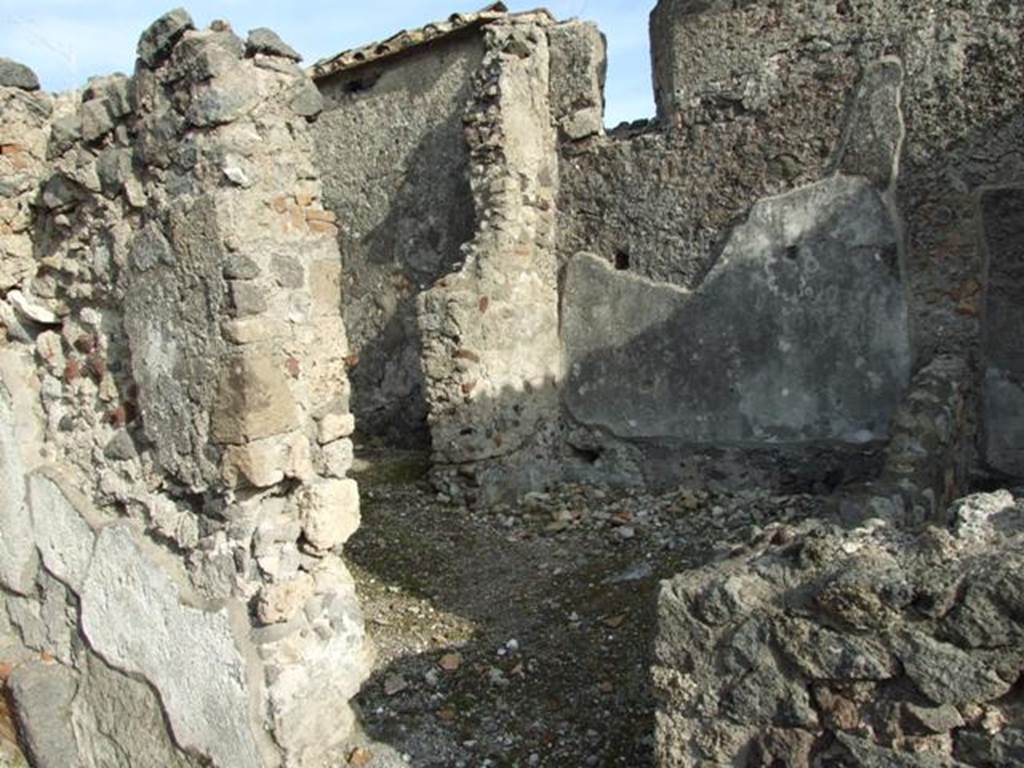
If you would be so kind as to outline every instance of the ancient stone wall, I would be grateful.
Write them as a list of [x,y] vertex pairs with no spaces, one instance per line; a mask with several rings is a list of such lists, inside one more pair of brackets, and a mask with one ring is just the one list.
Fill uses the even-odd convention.
[[1020,579],[1024,513],[1020,500],[1004,491],[967,497],[952,507],[944,524],[911,534],[876,518],[851,531],[837,528],[824,519],[795,528],[772,524],[747,553],[683,574],[662,584],[654,676],[658,696],[657,757],[660,766],[867,766],[946,767],[1014,765],[1024,759],[1019,685],[1024,653]]
[[1024,330],[1024,188],[1017,186],[985,188],[977,196],[986,261],[982,336],[984,456],[988,465],[1003,476],[1018,479],[1024,476],[1024,409],[1024,347],[1020,342]]
[[[906,227],[908,280],[915,362],[925,363],[938,351],[955,352],[976,343],[982,269],[977,213],[972,197],[979,187],[1021,178],[1018,149],[1020,130],[1019,90],[1024,73],[1019,46],[1021,7],[998,0],[929,3],[893,2],[696,3],[689,0],[664,0],[651,17],[656,89],[660,117],[692,145],[716,146],[719,138],[746,131],[751,139],[743,150],[714,156],[725,169],[724,185],[710,184],[706,191],[715,198],[735,188],[730,177],[744,184],[797,185],[832,169],[878,177],[866,164],[874,152],[887,152],[905,130],[905,149],[900,156],[894,194]],[[885,57],[895,58],[904,71],[903,83],[887,87],[880,82],[861,109],[848,98],[870,64]],[[901,125],[877,121],[885,104],[895,99],[901,104]],[[850,149],[865,154],[865,159],[851,162]]]
[[487,51],[481,68],[474,76],[473,99],[465,117],[467,142],[470,148],[470,180],[480,222],[474,239],[466,246],[464,266],[419,296],[419,318],[434,460],[443,489],[458,496],[467,484],[470,498],[484,499],[487,494],[517,492],[549,481],[551,446],[557,426],[557,381],[561,372],[555,244],[555,200],[559,182],[548,86],[551,53],[546,32],[551,20],[544,14],[527,14],[489,25],[484,30]]
[[437,45],[321,78],[316,82],[325,99],[325,111],[313,126],[317,164],[325,183],[325,204],[340,217],[338,241],[342,255],[345,317],[352,348],[353,409],[362,433],[384,437],[390,445],[425,448],[429,443],[422,365],[422,350],[416,323],[416,295],[463,264],[461,246],[472,238],[477,220],[469,180],[469,149],[464,138],[463,115],[470,97],[472,78],[481,65],[485,47],[477,28],[449,37]]
[[367,435],[433,451],[435,484],[445,497],[483,504],[577,478],[615,485],[762,485],[823,493],[821,520],[797,531],[775,525],[753,551],[681,577],[664,589],[659,649],[660,757],[664,765],[996,765],[1019,756],[1020,607],[1013,602],[1020,547],[1020,504],[1005,492],[946,507],[977,479],[1023,477],[1021,410],[1022,41],[1024,10],[1007,0],[745,2],[661,0],[651,20],[659,120],[605,133],[602,123],[605,42],[594,25],[493,9],[378,45],[379,59],[304,72],[297,53],[266,29],[241,39],[222,21],[200,31],[180,9],[161,18],[141,36],[135,74],[93,78],[81,92],[46,95],[27,69],[0,59],[0,534],[0,672],[34,765],[318,766],[354,726],[349,702],[368,670],[365,630],[342,547],[359,524],[359,493],[350,473],[356,412]]
[[[852,448],[857,433],[883,440],[910,373],[942,351],[970,359],[978,349],[985,267],[979,191],[1019,179],[1020,9],[991,1],[935,7],[912,3],[701,3],[664,1],[652,14],[651,27],[659,123],[561,145],[558,258],[570,266],[563,307],[570,322],[574,304],[593,308],[595,296],[618,284],[637,298],[564,325],[567,368],[576,375],[565,389],[569,447],[595,460],[601,473],[609,463],[649,468],[646,476],[678,473],[680,465],[705,466],[701,442],[721,452],[746,433],[762,443],[826,439],[850,458],[846,480],[872,475],[876,461]],[[826,277],[832,288],[801,282],[802,297],[815,295],[860,329],[851,334],[801,300],[782,303],[809,312],[793,326],[775,309],[762,314],[767,293],[754,285],[746,298],[712,301],[742,234],[760,216],[769,215],[794,235],[791,266],[820,251],[821,238],[797,224],[790,202],[836,175],[864,177],[874,183],[890,219],[891,278],[879,272],[863,293],[855,279]],[[802,367],[790,353],[779,349],[780,369],[762,356],[770,345],[751,340],[778,321],[801,337],[795,348],[810,351],[816,338],[845,361],[868,360],[864,374],[891,384],[831,398],[824,387],[811,386],[829,417],[811,429],[788,422],[786,401],[801,390],[788,377]],[[729,307],[726,322],[649,317],[657,295],[673,296],[680,306],[708,295],[709,306]],[[744,398],[724,399],[724,412],[738,423],[717,423],[703,396],[718,398],[730,387],[771,397],[753,409],[776,427],[743,426]],[[1002,373],[989,373],[989,410],[1005,413],[1015,390]],[[727,351],[732,343],[758,378],[735,383]],[[989,416],[991,440],[1013,443],[1016,422]],[[610,265],[603,278],[571,262],[582,251]],[[651,436],[651,426],[681,444],[639,448],[634,438]],[[769,464],[800,466],[799,453],[778,445]],[[894,303],[867,311],[857,295],[876,300],[888,290]],[[870,418],[849,418],[853,402],[872,405]],[[857,350],[844,346],[865,331],[877,341]],[[608,403],[604,408],[590,397],[596,380]],[[630,339],[595,355],[604,338]],[[871,428],[843,430],[831,418]],[[812,357],[837,373],[826,352]],[[803,416],[814,412],[807,399],[797,408]],[[669,403],[681,397],[681,404],[678,417]],[[827,475],[832,462],[815,460]],[[823,367],[811,377],[827,382]],[[985,338],[1011,338],[995,330]],[[680,417],[702,420],[683,426]],[[768,251],[785,253],[782,242]]]
[[321,110],[321,97],[287,45],[263,29],[242,40],[223,22],[197,32],[184,10],[161,17],[140,38],[135,75],[93,79],[82,92],[51,96],[8,86],[0,87],[4,235],[2,316],[8,340],[0,352],[0,472],[3,476],[0,654],[27,755],[36,766],[138,765],[318,765],[348,733],[354,720],[348,704],[369,668],[361,615],[340,548],[359,524],[358,490],[348,475],[352,451],[335,216],[324,209],[308,124]]

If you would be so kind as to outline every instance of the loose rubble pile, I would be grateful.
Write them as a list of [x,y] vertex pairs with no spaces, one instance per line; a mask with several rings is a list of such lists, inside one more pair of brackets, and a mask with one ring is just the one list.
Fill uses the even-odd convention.
[[520,504],[466,510],[431,492],[426,483],[409,479],[425,472],[425,461],[393,467],[394,458],[357,475],[364,490],[364,524],[346,547],[366,616],[368,631],[379,650],[374,672],[356,700],[366,737],[352,742],[349,754],[369,766],[531,766],[641,766],[654,764],[654,701],[649,683],[659,580],[707,562],[709,557],[726,558],[772,538],[780,525],[795,525],[822,512],[822,500],[811,496],[681,489],[668,493],[629,492],[593,485],[568,485],[528,497]]
[[836,530],[819,520],[780,530],[752,552],[678,575],[661,592],[654,678],[659,701],[657,760],[661,766],[978,766],[1010,766],[1024,763],[1024,700],[1020,697],[1024,662],[1024,502],[1004,491],[967,497],[951,507],[949,524],[910,534],[877,519],[853,531]]

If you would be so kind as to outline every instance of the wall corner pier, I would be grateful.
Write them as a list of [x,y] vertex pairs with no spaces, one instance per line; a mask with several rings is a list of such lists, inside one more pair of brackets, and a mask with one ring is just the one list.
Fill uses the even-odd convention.
[[4,476],[0,658],[14,667],[8,681],[28,757],[38,766],[101,766],[120,762],[172,766],[314,766],[329,758],[354,726],[349,702],[369,671],[369,653],[354,585],[342,558],[343,545],[359,524],[359,490],[351,478],[352,434],[335,215],[323,209],[309,128],[322,100],[291,49],[263,29],[242,40],[223,22],[199,31],[179,9],[160,18],[140,37],[135,74],[92,79],[83,91],[53,96],[5,84],[0,90],[3,198],[3,319],[9,342],[1,352],[0,457]]

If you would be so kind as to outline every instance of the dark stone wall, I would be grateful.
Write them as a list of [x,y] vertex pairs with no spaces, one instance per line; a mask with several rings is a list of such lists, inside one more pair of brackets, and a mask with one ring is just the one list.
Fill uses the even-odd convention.
[[415,319],[415,297],[441,277],[456,270],[462,259],[460,247],[472,237],[476,222],[468,172],[468,153],[463,134],[463,116],[470,94],[472,76],[483,60],[483,44],[477,32],[467,32],[393,59],[344,72],[317,82],[325,100],[325,111],[313,127],[319,168],[323,174],[325,204],[338,215],[343,268],[343,302],[352,351],[350,374],[353,388],[352,406],[361,432],[379,437],[396,446],[422,447],[428,444],[420,342]]

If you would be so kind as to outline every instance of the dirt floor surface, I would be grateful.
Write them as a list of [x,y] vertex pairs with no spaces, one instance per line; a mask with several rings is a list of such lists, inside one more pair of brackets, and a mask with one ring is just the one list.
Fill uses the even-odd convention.
[[709,494],[680,489],[661,495],[569,485],[548,494],[531,494],[519,505],[470,510],[445,503],[426,482],[426,456],[393,454],[387,459],[361,460],[362,528],[345,547],[378,656],[373,673],[356,700],[364,735],[345,748],[348,765],[448,767],[521,766],[653,766],[654,702],[648,681],[655,627],[655,606],[659,581],[718,557],[731,555],[815,513],[822,500],[809,496],[773,496],[756,492]]

